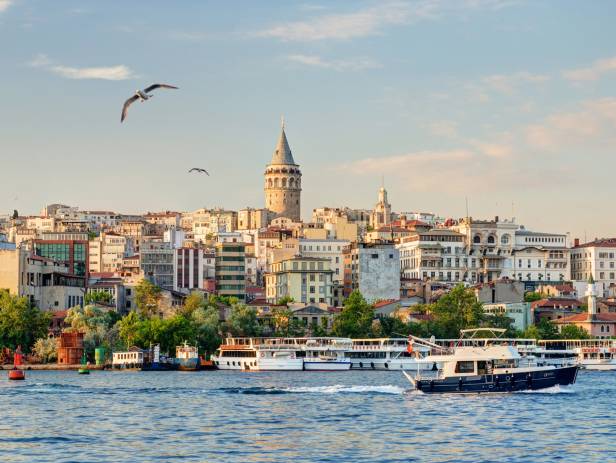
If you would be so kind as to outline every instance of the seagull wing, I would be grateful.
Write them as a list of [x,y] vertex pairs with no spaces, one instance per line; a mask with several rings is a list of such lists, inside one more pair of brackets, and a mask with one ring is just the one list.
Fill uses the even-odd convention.
[[178,87],[166,84],[153,84],[144,89],[145,94],[146,93],[148,93],[158,88],[178,89]]
[[203,169],[202,170],[203,172],[209,176],[210,176],[209,172],[207,170]]
[[194,171],[198,171],[200,169],[194,168],[190,168],[188,172],[190,173]]
[[126,100],[123,106],[121,117],[121,122],[123,122],[126,117],[129,106],[139,98],[136,94],[130,98]]

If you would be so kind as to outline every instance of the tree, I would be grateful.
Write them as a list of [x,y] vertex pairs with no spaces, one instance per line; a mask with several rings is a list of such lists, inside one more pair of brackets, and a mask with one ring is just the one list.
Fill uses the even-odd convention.
[[111,304],[112,297],[110,293],[106,291],[97,291],[89,292],[84,296],[84,301],[86,305],[100,303],[107,305]]
[[45,338],[40,338],[36,341],[32,350],[33,354],[38,358],[40,362],[45,363],[51,363],[57,359],[57,340],[54,338],[43,337]]
[[275,305],[280,306],[286,306],[290,303],[294,302],[294,298],[293,298],[289,296],[284,296],[278,300]]
[[525,303],[526,302],[532,302],[537,301],[543,298],[543,294],[536,292],[526,292],[524,296]]
[[401,319],[396,316],[387,316],[374,320],[372,327],[372,335],[376,337],[393,337],[408,336],[410,333],[410,325],[403,322]]
[[63,331],[70,332],[79,332],[84,333],[84,348],[88,354],[92,354],[95,348],[103,346],[110,349],[116,346],[115,338],[118,336],[110,336],[110,330],[115,324],[118,318],[117,314],[113,311],[107,311],[93,305],[87,305],[84,307],[77,306],[68,310],[64,323],[70,325]]
[[142,279],[135,288],[135,301],[140,314],[147,317],[158,313],[158,307],[161,296],[161,288],[145,279]]
[[560,332],[560,339],[590,339],[591,337],[588,332],[588,331],[583,328],[573,324],[570,324],[563,326]]
[[218,308],[215,306],[209,306],[205,307],[201,307],[195,310],[192,315],[192,319],[195,326],[196,336],[198,345],[203,347],[206,355],[211,354],[220,346],[222,339],[219,333],[219,329],[220,321]]
[[142,320],[138,313],[134,311],[130,312],[119,321],[117,323],[119,330],[119,337],[123,342],[126,348],[130,348],[135,342],[139,342],[138,334],[140,327],[141,329]]
[[555,339],[559,338],[559,334],[556,327],[549,319],[544,317],[537,324],[529,326],[521,335],[525,338],[536,339]]
[[344,306],[342,310],[334,319],[332,331],[337,336],[341,336],[355,338],[367,337],[371,335],[372,327],[372,322],[374,315],[374,310],[373,306],[369,304],[358,290],[354,290],[344,302]]
[[261,331],[258,323],[256,310],[243,304],[234,304],[231,309],[231,313],[226,325],[227,332],[234,336],[258,336]]
[[440,297],[438,301],[430,306],[430,312],[434,317],[435,321],[439,326],[438,333],[433,333],[439,337],[450,338],[458,338],[461,329],[474,328],[482,326],[483,322],[487,320],[483,310],[482,304],[478,302],[472,290],[467,289],[460,283],[448,293]]
[[197,309],[206,307],[207,303],[202,292],[197,291],[193,291],[185,300],[183,305],[179,312],[186,316],[191,316]]
[[18,219],[19,215],[18,211],[15,208],[12,215],[12,219],[14,220]]
[[37,339],[47,336],[50,320],[51,322],[51,314],[40,310],[29,302],[27,298],[10,295],[8,291],[4,290],[0,290],[0,347],[6,347],[13,349],[20,345],[25,352],[28,352]]

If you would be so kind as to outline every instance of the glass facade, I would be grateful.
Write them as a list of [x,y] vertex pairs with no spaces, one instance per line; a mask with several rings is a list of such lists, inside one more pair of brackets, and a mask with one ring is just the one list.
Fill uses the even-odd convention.
[[60,262],[64,263],[69,265],[69,272],[79,276],[85,276],[87,269],[87,244],[80,242],[66,241],[50,242],[40,241],[35,243],[35,251],[37,255]]

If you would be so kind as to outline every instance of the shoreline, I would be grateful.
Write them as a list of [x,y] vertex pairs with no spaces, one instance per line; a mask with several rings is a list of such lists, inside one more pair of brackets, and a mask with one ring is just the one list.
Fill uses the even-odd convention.
[[[31,371],[38,370],[43,371],[47,370],[52,371],[61,371],[65,370],[69,371],[73,370],[76,371],[85,367],[80,364],[67,364],[69,365],[61,364],[24,364],[20,365],[18,369],[26,371]],[[90,365],[86,367],[90,370],[102,370],[106,369],[106,365]],[[13,369],[13,365],[6,364],[8,365],[0,365],[0,370],[9,371]]]

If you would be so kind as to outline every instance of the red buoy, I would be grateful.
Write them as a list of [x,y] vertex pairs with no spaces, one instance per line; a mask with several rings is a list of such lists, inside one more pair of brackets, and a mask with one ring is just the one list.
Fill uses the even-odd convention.
[[25,373],[21,370],[17,367],[23,365],[23,356],[20,345],[18,346],[14,354],[14,368],[8,372],[8,380],[25,380]]
[[13,370],[9,370],[8,377],[9,380],[25,380],[25,374],[22,370],[16,369],[11,369]]

